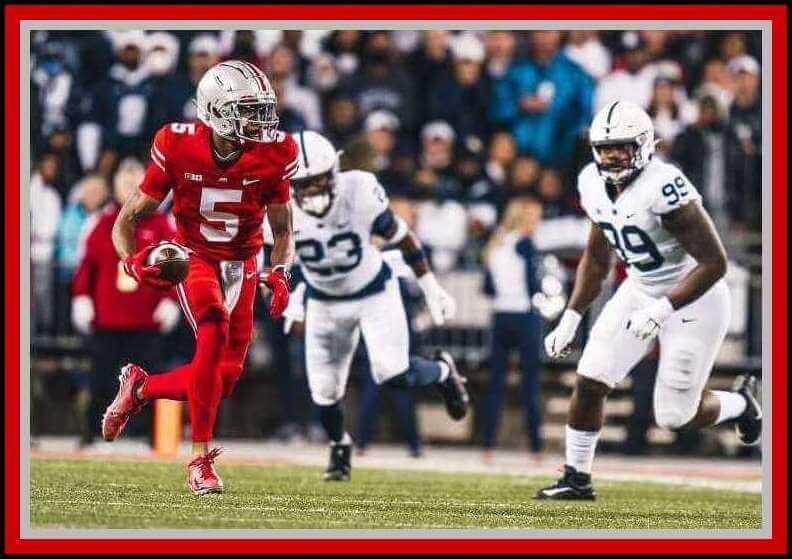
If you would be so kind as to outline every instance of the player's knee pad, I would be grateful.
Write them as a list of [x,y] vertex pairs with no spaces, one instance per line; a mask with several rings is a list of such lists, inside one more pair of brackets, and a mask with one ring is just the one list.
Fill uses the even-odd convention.
[[676,430],[683,428],[695,416],[700,400],[701,383],[699,381],[701,354],[701,348],[695,343],[678,342],[674,344],[673,350],[662,356],[656,384],[654,397],[655,419],[658,426],[665,429]]
[[317,406],[332,406],[341,400],[345,393],[345,386],[339,384],[330,379],[326,381],[314,382],[310,383],[310,392],[312,400]]
[[655,405],[655,419],[656,423],[660,428],[673,431],[682,429],[692,420],[696,413],[698,407],[689,410],[689,406],[680,405],[680,402],[674,403],[669,402]]

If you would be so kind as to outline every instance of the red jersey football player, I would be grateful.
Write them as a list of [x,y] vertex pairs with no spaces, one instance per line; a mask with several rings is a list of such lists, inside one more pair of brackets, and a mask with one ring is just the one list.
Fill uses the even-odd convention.
[[[136,248],[134,233],[136,220],[157,208],[170,190],[173,194],[173,210],[177,226],[175,241],[188,249],[190,258],[188,277],[176,287],[183,313],[196,335],[196,347],[192,362],[165,373],[150,376],[140,367],[131,363],[121,370],[119,392],[107,410],[102,422],[103,437],[111,442],[119,436],[131,416],[139,412],[147,402],[160,398],[188,401],[191,425],[192,459],[188,465],[188,485],[196,495],[223,491],[223,485],[213,466],[219,449],[208,450],[221,397],[229,397],[242,371],[252,331],[254,298],[259,280],[271,290],[270,317],[279,318],[287,304],[289,295],[289,268],[293,258],[292,217],[289,203],[290,177],[296,170],[298,150],[292,137],[277,130],[276,97],[265,74],[250,63],[229,60],[212,67],[199,82],[196,99],[200,122],[167,124],[157,132],[151,150],[151,162],[139,190],[124,204],[113,229],[113,243],[128,273],[139,282],[164,289],[175,287],[145,260],[152,247]],[[255,257],[262,247],[262,222],[267,213],[274,235],[271,272],[258,276]]]

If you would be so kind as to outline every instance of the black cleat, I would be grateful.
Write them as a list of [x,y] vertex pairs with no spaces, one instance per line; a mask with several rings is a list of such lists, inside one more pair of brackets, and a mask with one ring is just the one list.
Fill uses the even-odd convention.
[[762,421],[762,413],[761,408],[756,398],[758,392],[757,381],[757,377],[753,375],[739,375],[735,381],[733,390],[744,397],[747,403],[746,409],[741,416],[736,419],[735,426],[735,430],[740,443],[745,446],[755,446],[761,441]]
[[559,500],[595,500],[596,496],[591,483],[591,478],[590,474],[578,472],[571,466],[565,465],[563,476],[552,485],[538,491],[534,498],[540,500],[552,499]]
[[436,355],[436,359],[443,362],[449,367],[450,372],[445,382],[436,384],[444,400],[448,415],[455,420],[460,420],[465,417],[468,409],[469,399],[469,395],[465,386],[467,379],[459,374],[457,367],[451,355],[446,351],[438,351]]
[[330,450],[330,459],[329,464],[323,475],[323,481],[349,481],[351,478],[351,454],[352,448],[351,444],[339,444],[331,443]]

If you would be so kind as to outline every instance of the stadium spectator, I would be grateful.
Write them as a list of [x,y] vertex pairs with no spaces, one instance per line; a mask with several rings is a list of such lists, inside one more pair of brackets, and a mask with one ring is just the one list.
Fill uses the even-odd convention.
[[651,101],[655,72],[654,66],[648,64],[649,58],[644,40],[638,32],[628,31],[621,34],[621,46],[623,50],[623,67],[617,68],[599,81],[595,92],[594,111],[598,111],[610,103],[620,100],[629,101],[637,104],[647,109]]
[[488,77],[492,80],[503,78],[515,59],[517,49],[517,40],[514,32],[510,31],[488,31],[485,36],[486,62],[486,72]]
[[541,164],[562,165],[569,163],[578,137],[588,125],[592,115],[592,97],[593,83],[590,77],[576,64],[559,51],[561,34],[557,31],[534,31],[532,35],[532,58],[513,65],[504,78],[495,83],[494,95],[490,105],[490,116],[498,123],[509,126],[517,141],[521,152],[529,154],[537,159]]
[[334,57],[337,70],[341,76],[348,76],[352,74],[360,68],[363,39],[363,32],[356,30],[343,30],[341,31],[334,31],[327,37],[323,41],[323,46],[325,51]]
[[372,31],[366,38],[360,67],[339,85],[343,93],[352,100],[360,114],[364,117],[374,110],[385,109],[399,115],[404,130],[412,131],[417,124],[417,113],[414,82],[401,64],[397,64],[393,47],[389,33],[384,31]]
[[56,257],[57,263],[57,332],[61,334],[71,332],[71,300],[70,296],[72,279],[80,260],[86,230],[91,228],[91,223],[105,202],[108,194],[105,179],[98,175],[88,175],[74,186],[68,203],[58,224]]
[[496,224],[498,217],[504,206],[505,186],[517,155],[517,147],[513,137],[508,132],[499,132],[492,135],[490,142],[487,159],[484,164],[482,176],[471,187],[468,191],[467,199],[471,229],[474,235],[483,237],[489,234]]
[[[448,76],[451,71],[451,57],[449,45],[452,36],[451,32],[444,30],[429,30],[422,32],[420,45],[409,57],[406,61],[416,86],[416,98],[420,100],[427,99],[437,80]],[[419,103],[420,120],[424,122],[432,119],[428,112],[428,107],[423,103]]]
[[674,97],[674,80],[667,76],[659,76],[655,79],[652,99],[648,108],[647,112],[653,121],[656,139],[661,140],[658,149],[665,150],[684,126],[682,115],[682,108]]
[[427,88],[426,120],[442,120],[448,122],[453,128],[457,136],[465,143],[472,141],[479,143],[485,141],[488,134],[488,122],[485,116],[488,104],[488,85],[482,74],[482,65],[485,55],[484,44],[472,33],[465,32],[453,38],[450,48],[453,62],[452,71],[446,75],[436,79],[432,85]]
[[732,216],[740,228],[748,228],[753,231],[761,231],[761,187],[762,181],[761,154],[762,114],[760,82],[760,66],[754,57],[746,55],[736,57],[728,64],[735,80],[734,101],[730,108],[727,129],[727,169],[726,174],[727,190],[732,196]]
[[343,96],[338,96],[331,99],[328,106],[327,115],[327,120],[324,135],[336,146],[344,146],[358,133],[360,126],[358,110],[354,102],[351,98]]
[[[159,365],[160,353],[158,349],[162,333],[169,332],[178,324],[181,314],[174,291],[164,292],[139,284],[125,272],[112,243],[112,228],[122,204],[136,189],[144,174],[144,166],[132,159],[125,159],[114,177],[114,202],[104,210],[85,240],[85,250],[73,280],[72,322],[76,330],[87,337],[93,360],[91,399],[87,412],[82,444],[90,444],[100,433],[101,414],[115,394],[119,368],[128,362],[138,363],[150,370]],[[137,242],[142,246],[161,240],[171,239],[176,232],[166,214],[158,212],[140,219],[136,228]]]
[[568,43],[563,52],[573,61],[580,65],[591,77],[598,80],[602,78],[610,72],[612,59],[609,50],[599,41],[599,31],[588,30],[586,31],[569,31]]
[[57,176],[59,163],[56,156],[49,154],[42,158],[31,178],[30,185],[30,252],[32,284],[32,332],[48,334],[52,332],[55,318],[54,289],[54,264],[57,230],[62,211],[61,198],[53,185]]
[[313,91],[300,85],[299,76],[296,70],[297,54],[285,44],[275,45],[269,54],[265,70],[270,80],[280,93],[282,107],[300,115],[307,128],[321,132],[323,128],[319,96]]
[[717,230],[725,230],[729,227],[728,194],[725,188],[726,182],[725,137],[722,110],[713,96],[705,96],[699,102],[697,120],[682,131],[675,139],[669,156],[681,169],[702,194],[704,204],[716,225]]
[[128,156],[135,156],[142,159],[148,152],[150,140],[156,127],[156,88],[143,58],[147,40],[143,31],[126,31],[117,33],[114,37],[114,49],[117,61],[111,68],[107,79],[99,83],[95,89],[92,98],[91,119],[101,125],[102,139],[102,152],[98,165],[98,171],[107,178],[111,175],[117,161]]
[[510,201],[500,224],[490,240],[484,252],[485,272],[484,292],[493,299],[493,311],[490,356],[490,378],[485,399],[483,426],[483,444],[486,462],[491,460],[491,453],[496,443],[498,425],[504,404],[503,400],[509,368],[510,353],[518,349],[520,360],[521,390],[520,395],[525,415],[525,422],[530,450],[537,459],[542,449],[540,389],[539,380],[541,323],[539,314],[534,311],[531,299],[539,290],[536,262],[537,253],[531,240],[542,214],[542,205],[528,197]]

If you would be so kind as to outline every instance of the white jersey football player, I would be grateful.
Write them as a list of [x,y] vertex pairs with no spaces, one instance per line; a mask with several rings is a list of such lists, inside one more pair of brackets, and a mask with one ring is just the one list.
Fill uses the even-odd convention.
[[595,322],[577,367],[577,382],[571,399],[566,434],[566,462],[561,480],[537,493],[536,499],[595,499],[590,473],[597,442],[602,427],[604,402],[608,393],[643,359],[657,338],[661,349],[653,401],[656,423],[668,430],[696,429],[735,420],[739,440],[746,445],[758,444],[761,434],[761,411],[756,399],[756,377],[740,376],[732,392],[704,389],[730,320],[730,300],[725,278],[728,257],[697,190],[677,167],[652,157],[656,145],[652,121],[640,106],[622,101],[609,104],[595,116],[588,133],[595,160],[579,173],[578,188],[582,205],[592,223],[588,244],[580,262],[571,299],[556,328],[545,339],[546,353],[553,358],[567,354],[584,312],[599,294],[610,269],[612,251],[628,266],[628,276],[605,306]]
[[299,148],[299,168],[291,180],[294,204],[294,239],[299,270],[305,283],[305,304],[300,296],[303,288],[298,288],[285,313],[285,330],[304,319],[306,368],[311,398],[320,409],[321,422],[331,442],[330,463],[324,475],[324,480],[348,480],[350,476],[351,438],[344,428],[340,401],[344,395],[352,359],[361,336],[366,343],[373,377],[377,383],[403,387],[436,386],[444,400],[450,417],[459,421],[466,413],[469,401],[464,379],[458,372],[449,353],[442,351],[432,360],[410,355],[408,325],[397,279],[372,241],[375,235],[399,247],[416,276],[435,324],[441,325],[455,313],[455,301],[441,287],[430,270],[421,246],[404,221],[390,209],[387,195],[373,174],[356,170],[339,172],[339,154],[328,139],[313,131],[303,131],[294,136]]

